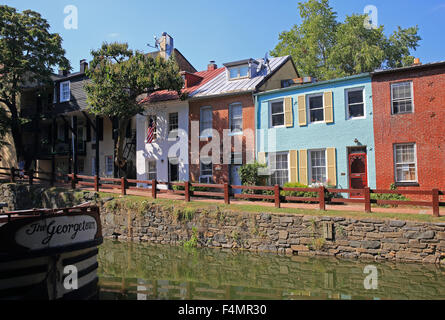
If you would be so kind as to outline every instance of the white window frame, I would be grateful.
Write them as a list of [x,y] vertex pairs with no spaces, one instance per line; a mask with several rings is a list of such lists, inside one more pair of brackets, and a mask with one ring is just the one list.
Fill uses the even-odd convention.
[[[171,132],[175,132],[177,133],[179,129],[179,112],[171,112],[169,113],[168,114],[168,129],[169,135]],[[177,123],[176,121],[177,128],[175,129],[171,129],[171,127],[172,125],[170,116],[174,114],[178,115],[177,116]]]
[[[324,93],[322,92],[320,93],[308,94],[306,98],[307,119],[308,124],[325,123],[326,117],[325,118],[324,108],[325,110],[324,103]],[[311,115],[310,102],[310,98],[318,97],[321,96],[322,98],[322,106],[321,110],[323,110],[323,120],[317,121],[311,121]]]
[[[200,109],[200,120],[199,125],[200,129],[199,130],[200,138],[210,138],[214,135],[212,134],[213,128],[213,108],[210,106],[202,106]],[[201,130],[202,126],[203,122],[204,124],[203,117],[203,112],[206,110],[210,110],[210,118],[211,116],[210,122],[211,124],[210,129],[204,129],[208,131],[206,135],[202,134],[203,132],[203,130]]]
[[[242,135],[243,133],[244,120],[243,119],[243,106],[241,102],[234,102],[229,105],[229,128],[231,133],[228,135]],[[234,111],[232,111],[234,107],[240,107],[241,109],[241,131],[239,131],[233,132],[232,130],[233,112]]]
[[[402,81],[400,82],[395,82],[390,84],[391,105],[391,113],[392,115],[405,114],[409,114],[414,113],[415,108],[414,101],[414,94],[413,81]],[[406,83],[410,83],[411,98],[412,110],[409,112],[402,112],[394,113],[394,108],[393,91],[393,87],[395,86],[399,86]]]
[[[71,94],[70,85],[70,81],[65,81],[60,83],[60,103],[67,102],[71,100]],[[67,85],[68,85],[68,97],[65,97],[64,86]]]
[[[157,160],[153,159],[146,159],[146,168],[147,180],[152,180],[157,180]],[[153,164],[154,162],[154,171],[150,171],[150,163]],[[154,179],[153,178],[153,176],[149,176],[154,174],[155,175]]]
[[[284,99],[276,99],[268,102],[269,104],[269,127],[272,128],[281,128],[285,127],[285,112]],[[276,113],[275,115],[283,114],[283,125],[273,126],[273,122],[272,115],[273,117],[272,110],[272,104],[277,102],[281,102],[283,110],[282,113]]]
[[328,164],[327,153],[327,149],[310,149],[312,150],[308,150],[308,163],[309,179],[308,184],[310,185],[314,183],[320,183],[318,182],[313,182],[313,177],[312,156],[312,152],[320,152],[320,151],[324,152],[325,158],[325,173],[326,181],[322,181],[321,183],[326,183],[328,179]]
[[[346,116],[348,120],[366,119],[367,112],[366,111],[365,91],[365,87],[353,87],[355,88],[351,88],[345,89],[345,96]],[[359,117],[352,117],[350,114],[349,105],[349,92],[359,91],[360,90],[362,91],[363,99],[363,116]]]
[[[250,78],[250,71],[249,64],[244,64],[242,65],[230,67],[228,69],[228,76],[229,80],[234,80]],[[241,68],[247,68],[247,75],[245,76],[241,76],[240,72]],[[237,71],[237,76],[235,77],[231,77],[231,70],[233,70],[236,69]]]
[[[213,179],[213,164],[211,160],[213,159],[209,158],[203,158],[201,159],[200,160],[200,171],[199,182],[202,183],[208,183],[206,184],[212,183]],[[209,174],[202,174],[203,171],[202,166],[207,164],[204,164],[203,160],[207,160],[206,162],[210,161],[211,168],[212,172],[209,176]],[[203,182],[203,180],[206,180],[206,182]]]
[[[286,155],[287,157],[287,168],[285,169],[281,169],[277,170],[277,168],[273,169],[275,170],[273,174],[274,174],[278,171],[282,171],[286,170],[287,172],[287,181],[284,183],[288,183],[290,180],[290,153],[288,152],[275,152],[277,153],[268,153],[267,156],[267,163],[269,167],[270,165],[270,158],[271,154],[273,154],[276,156],[274,157],[281,155]],[[272,174],[269,179],[270,184],[272,185]]]
[[[397,143],[393,145],[394,163],[394,172],[395,182],[398,183],[418,183],[418,174],[417,153],[417,144],[415,143]],[[398,181],[397,168],[398,163],[397,162],[397,146],[402,146],[405,145],[413,145],[414,147],[414,154],[415,174],[415,180],[412,180]],[[400,163],[401,165],[406,164],[404,163]]]
[[[114,171],[114,162],[113,157],[112,155],[108,155],[106,156],[105,157],[105,171],[106,175],[113,175]],[[111,172],[108,167],[110,163],[108,162],[111,157]]]

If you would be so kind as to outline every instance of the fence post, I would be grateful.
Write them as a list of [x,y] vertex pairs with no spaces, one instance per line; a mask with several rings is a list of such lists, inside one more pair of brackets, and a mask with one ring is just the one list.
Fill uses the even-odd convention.
[[121,177],[121,195],[126,195],[126,181],[125,177]]
[[11,170],[11,175],[10,179],[11,183],[14,183],[15,181],[15,168],[12,167]]
[[363,191],[364,195],[365,211],[366,213],[370,213],[372,212],[371,208],[371,204],[370,189],[369,187],[365,187]]
[[433,214],[435,217],[439,217],[440,216],[439,207],[439,190],[437,189],[433,189],[432,192],[432,200],[433,210]]
[[185,202],[190,202],[190,183],[191,182],[187,181],[184,183],[185,193]]
[[229,185],[230,184],[226,183],[224,185],[224,198],[225,204],[230,204],[230,198],[229,189]]
[[319,189],[318,194],[319,192],[319,209],[323,211],[326,211],[325,194],[325,187],[323,186],[322,185]]
[[152,198],[155,199],[157,198],[157,182],[154,178],[154,180],[152,180]]
[[32,185],[33,185],[33,179],[34,171],[31,169],[29,172],[29,184]]
[[77,178],[75,173],[74,173],[70,176],[72,177],[71,186],[73,190],[76,189]]
[[98,192],[99,192],[99,177],[100,176],[96,175],[94,181],[95,187],[95,191]]
[[275,203],[275,207],[278,208],[280,208],[281,204],[280,203],[280,187],[279,185],[275,185],[274,188]]

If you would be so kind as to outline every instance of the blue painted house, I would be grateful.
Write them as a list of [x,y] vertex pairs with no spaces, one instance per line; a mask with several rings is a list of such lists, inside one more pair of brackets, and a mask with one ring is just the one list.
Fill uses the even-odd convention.
[[274,165],[275,170],[270,178],[270,183],[282,185],[287,182],[299,182],[305,185],[321,183],[340,188],[360,189],[367,186],[376,188],[372,95],[371,76],[367,73],[358,75],[321,82],[310,82],[255,94],[256,106],[256,142],[257,158],[260,162]]

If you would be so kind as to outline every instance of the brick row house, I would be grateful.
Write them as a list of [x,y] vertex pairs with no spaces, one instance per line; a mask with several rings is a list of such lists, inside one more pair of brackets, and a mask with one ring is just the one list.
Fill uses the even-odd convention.
[[372,86],[373,96],[376,166],[376,176],[377,188],[388,189],[392,183],[401,189],[411,189],[430,190],[434,188],[445,190],[445,62],[425,64],[417,63],[411,66],[402,68],[377,71],[372,74]]
[[255,103],[253,93],[280,88],[285,80],[292,79],[299,76],[294,64],[290,56],[269,59],[248,59],[224,64],[220,71],[219,75],[193,92],[189,100],[190,122],[189,138],[190,142],[190,181],[195,182],[220,184],[225,183],[240,185],[241,181],[238,172],[239,167],[244,164],[253,162],[255,157]]

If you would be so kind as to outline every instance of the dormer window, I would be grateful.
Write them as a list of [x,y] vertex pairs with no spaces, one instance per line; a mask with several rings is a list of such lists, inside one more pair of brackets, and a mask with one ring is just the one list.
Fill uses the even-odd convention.
[[70,81],[65,81],[67,82],[62,82],[60,85],[60,103],[70,101]]
[[239,65],[241,66],[230,67],[229,70],[229,79],[232,80],[243,78],[245,78],[249,76],[249,66],[247,65]]

